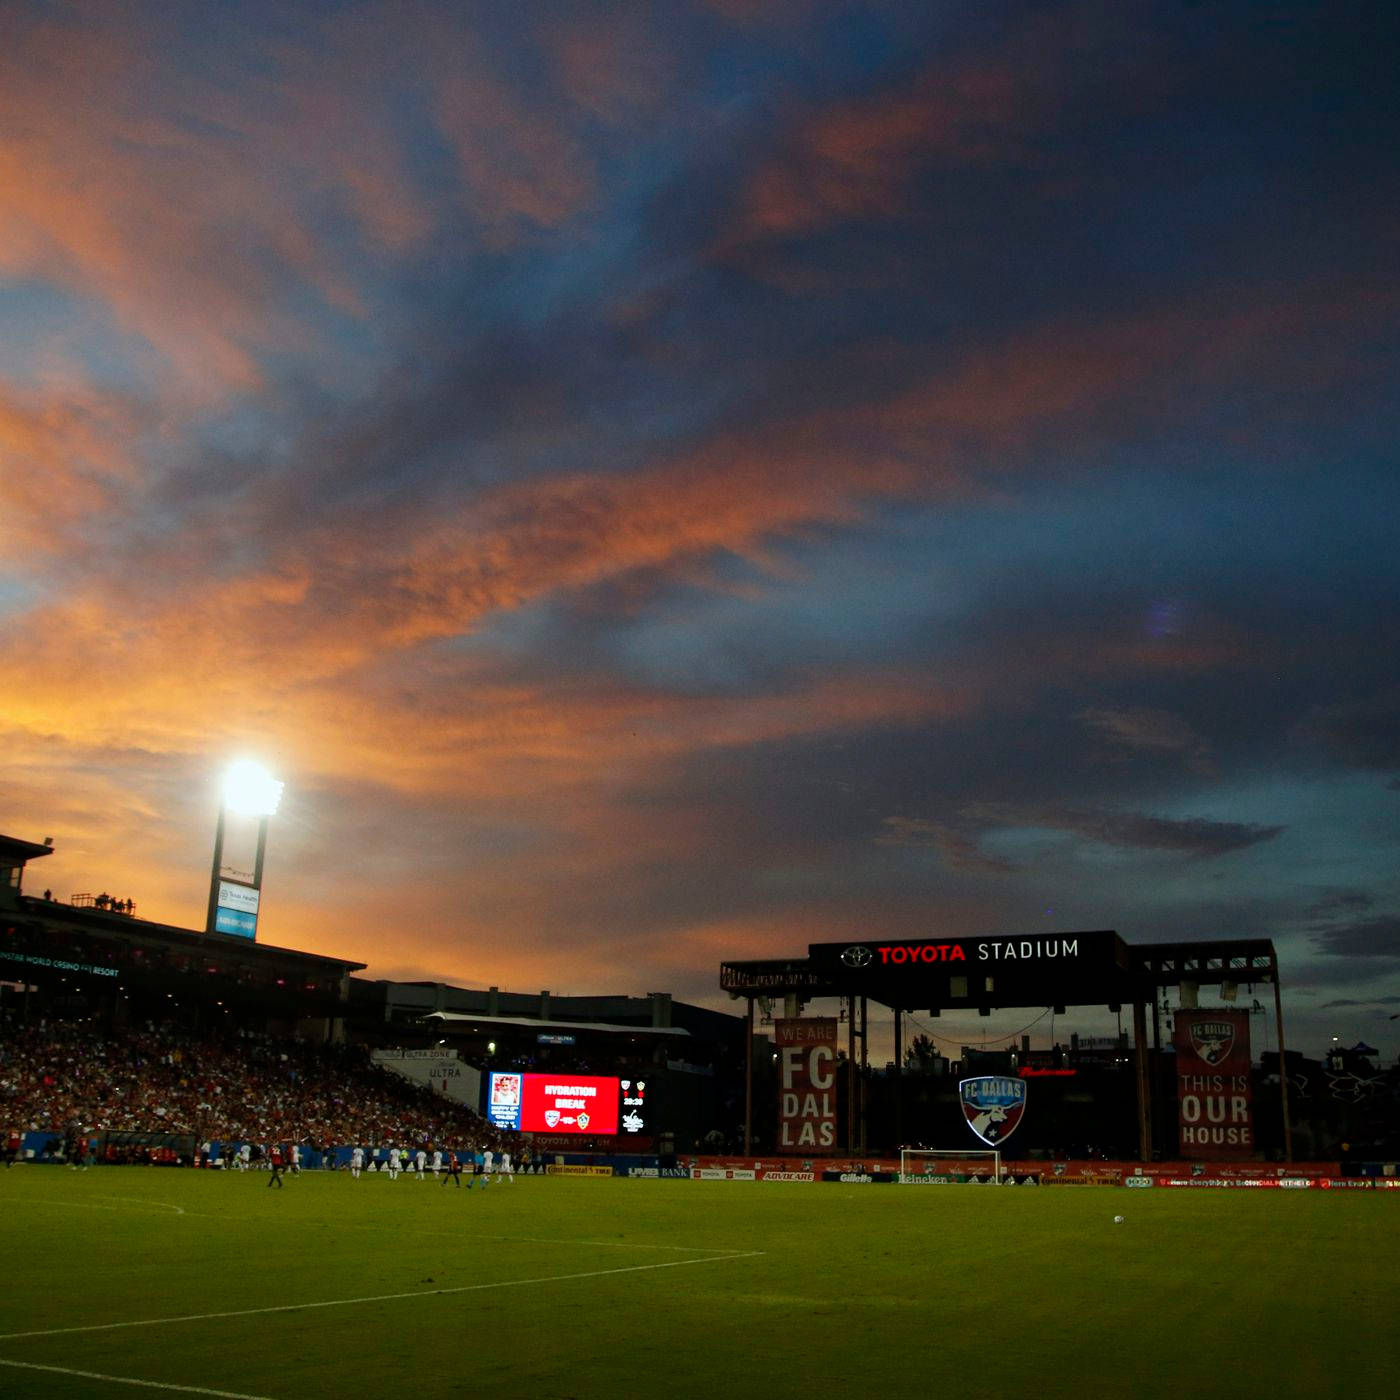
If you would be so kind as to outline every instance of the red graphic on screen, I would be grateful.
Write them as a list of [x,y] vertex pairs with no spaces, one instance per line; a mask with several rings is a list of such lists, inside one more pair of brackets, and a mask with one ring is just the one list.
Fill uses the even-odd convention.
[[617,1078],[573,1075],[525,1074],[522,1078],[520,1130],[527,1132],[613,1134],[618,1133],[618,1082]]

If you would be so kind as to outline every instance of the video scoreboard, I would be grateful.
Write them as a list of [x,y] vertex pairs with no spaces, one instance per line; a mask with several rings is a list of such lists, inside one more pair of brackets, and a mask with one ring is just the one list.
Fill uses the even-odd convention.
[[631,1136],[647,1133],[646,1081],[614,1077],[555,1073],[490,1072],[487,1081],[485,1116],[497,1127],[523,1132],[588,1135]]

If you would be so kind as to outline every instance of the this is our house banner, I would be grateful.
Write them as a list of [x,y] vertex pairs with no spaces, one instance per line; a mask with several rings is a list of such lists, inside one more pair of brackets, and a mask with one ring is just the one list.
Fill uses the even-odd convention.
[[1248,1013],[1232,1009],[1179,1010],[1175,1014],[1174,1041],[1177,1065],[1180,1156],[1190,1159],[1219,1160],[1250,1158],[1255,1154]]

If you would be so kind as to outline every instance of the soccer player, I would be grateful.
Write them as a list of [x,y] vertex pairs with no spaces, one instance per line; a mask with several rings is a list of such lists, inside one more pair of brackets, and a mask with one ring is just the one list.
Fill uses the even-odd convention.
[[420,1184],[425,1180],[426,1163],[427,1159],[426,1152],[421,1146],[415,1151],[413,1161],[415,1170]]
[[290,1148],[290,1170],[292,1175],[299,1175],[300,1171],[301,1150],[299,1144],[293,1143]]
[[364,1149],[357,1145],[352,1150],[350,1158],[350,1167],[352,1178],[358,1179],[362,1172],[364,1161]]
[[432,1154],[431,1165],[431,1170],[435,1180],[438,1179],[443,1168],[443,1154],[440,1148],[435,1148]]
[[237,1158],[239,1170],[245,1172],[250,1169],[251,1159],[251,1144],[245,1142],[240,1147],[237,1154]]
[[494,1153],[492,1147],[486,1146],[484,1153],[484,1175],[489,1178],[493,1167]]
[[397,1145],[391,1145],[389,1152],[388,1172],[391,1181],[396,1181],[400,1172],[402,1152]]
[[270,1173],[268,1184],[269,1189],[275,1184],[280,1190],[283,1186],[283,1170],[284,1164],[282,1148],[280,1144],[273,1144],[270,1149],[268,1158]]
[[506,1179],[513,1183],[514,1177],[514,1171],[510,1150],[504,1149],[501,1154],[499,1167],[498,1180]]
[[13,1166],[19,1160],[22,1147],[22,1135],[19,1129],[12,1127],[8,1132],[6,1137],[5,1158],[7,1168]]
[[443,1177],[442,1183],[445,1187],[450,1179],[460,1190],[461,1184],[461,1162],[456,1151],[449,1151],[447,1155],[446,1171],[447,1175]]

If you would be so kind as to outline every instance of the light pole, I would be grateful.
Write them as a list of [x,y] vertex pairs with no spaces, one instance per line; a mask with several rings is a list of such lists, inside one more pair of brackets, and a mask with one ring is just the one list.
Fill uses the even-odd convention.
[[[269,819],[276,811],[284,786],[282,782],[274,779],[262,765],[244,759],[232,765],[225,778],[216,828],[206,922],[206,933],[230,933],[250,938],[255,937]],[[258,828],[255,861],[251,880],[226,878],[223,873],[223,853],[228,812],[257,818]]]

